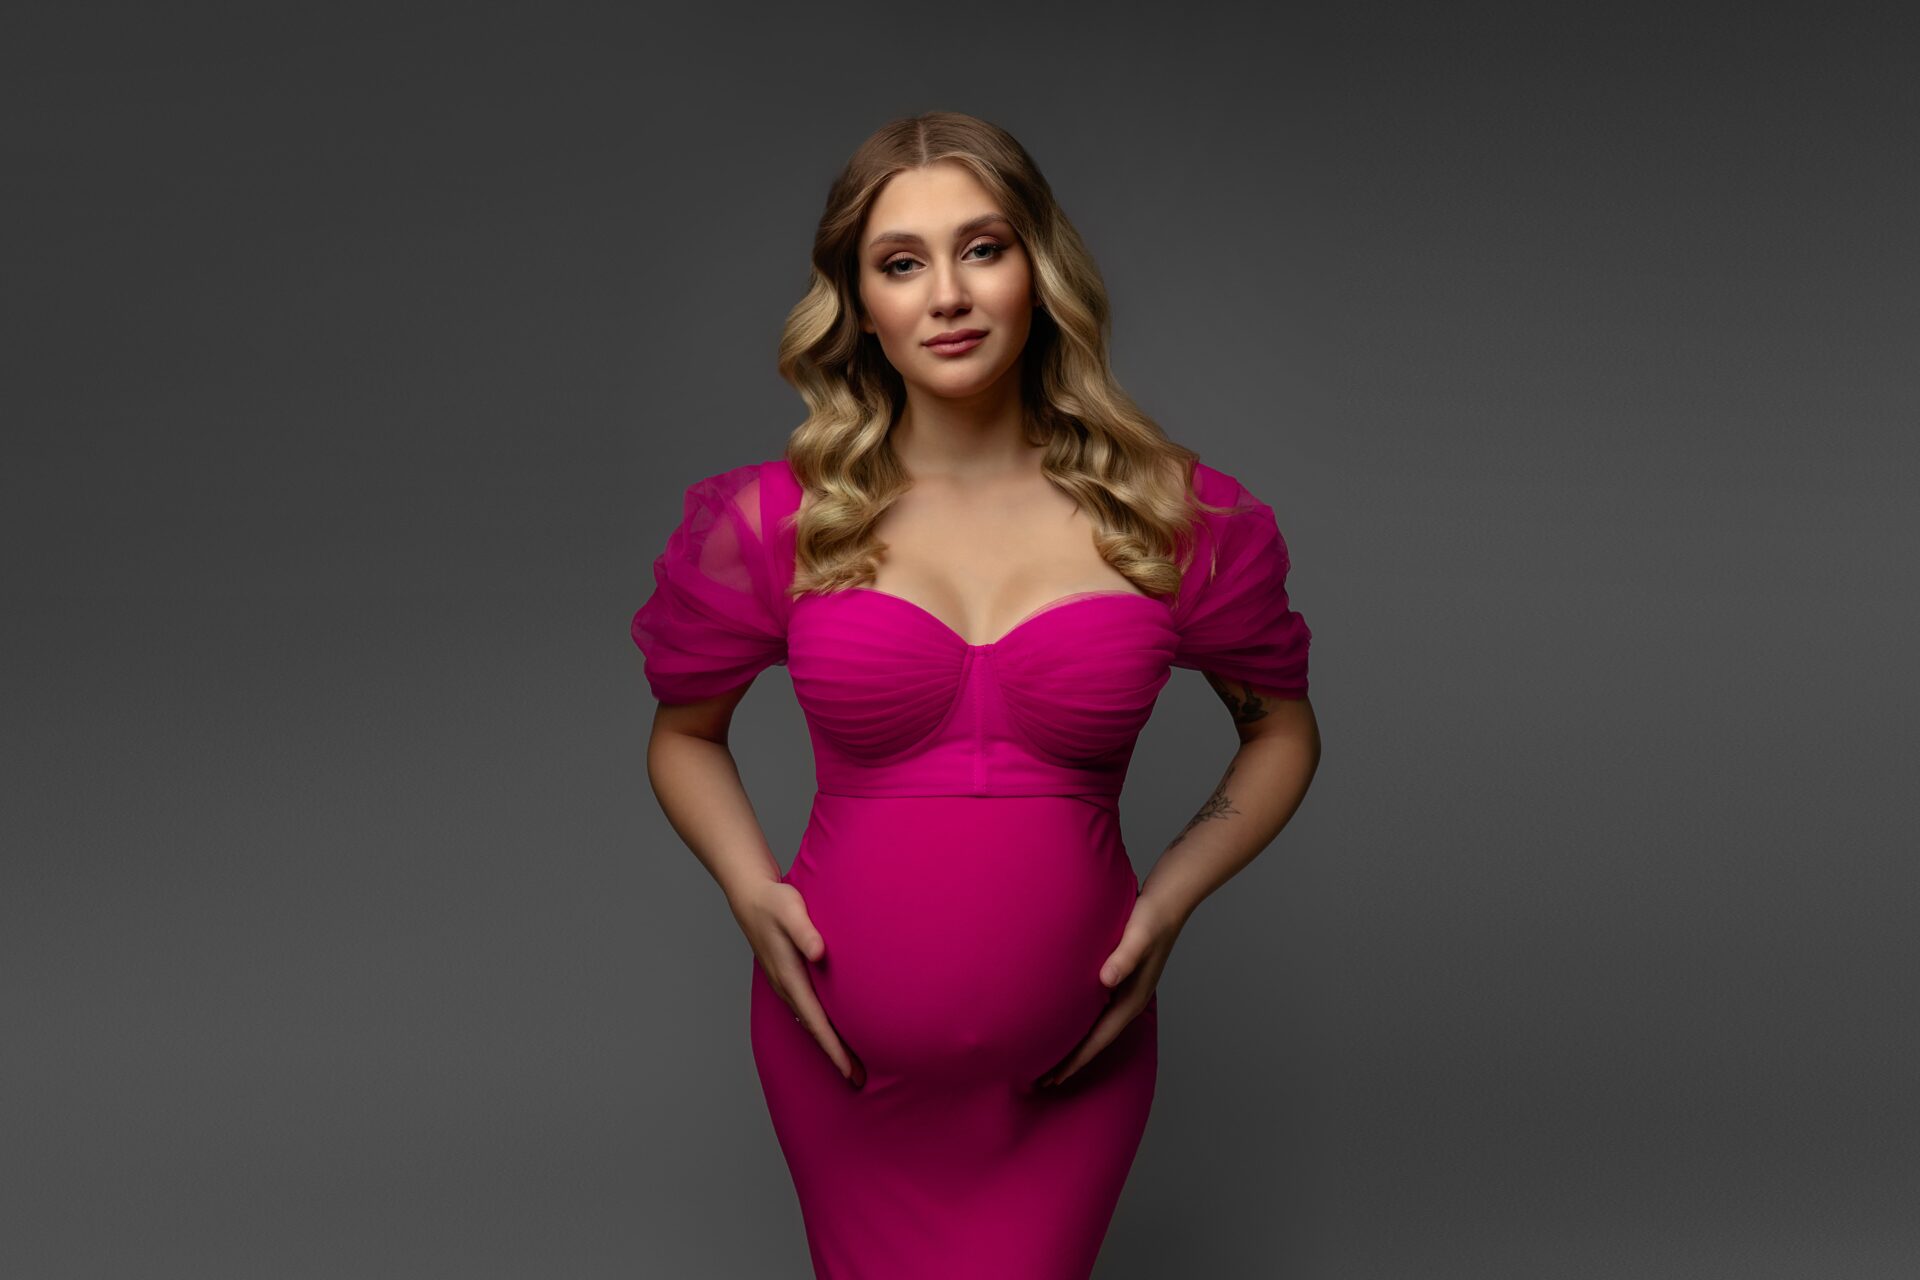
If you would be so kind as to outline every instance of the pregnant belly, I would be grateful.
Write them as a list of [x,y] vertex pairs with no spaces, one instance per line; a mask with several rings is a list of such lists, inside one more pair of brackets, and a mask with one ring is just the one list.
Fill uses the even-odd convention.
[[825,944],[825,956],[808,966],[815,990],[842,1040],[874,1075],[1031,1078],[1058,1062],[1092,1026],[1110,996],[1097,971],[1120,939],[1138,889],[1113,811],[1072,797],[854,797],[817,795],[803,845],[785,879],[798,889]]

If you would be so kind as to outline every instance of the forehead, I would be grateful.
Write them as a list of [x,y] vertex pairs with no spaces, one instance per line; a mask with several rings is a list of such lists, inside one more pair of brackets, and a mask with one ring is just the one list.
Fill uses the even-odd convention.
[[982,220],[1000,215],[1000,210],[992,195],[967,168],[953,162],[940,162],[924,168],[905,170],[894,175],[882,186],[868,212],[864,233],[870,239],[893,233],[929,237],[945,237]]

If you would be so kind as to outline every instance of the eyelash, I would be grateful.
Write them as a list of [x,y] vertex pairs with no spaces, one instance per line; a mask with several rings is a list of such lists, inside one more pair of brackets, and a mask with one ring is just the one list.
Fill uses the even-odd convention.
[[[994,241],[984,241],[969,248],[969,253],[977,249],[991,248],[997,252],[992,256],[977,261],[992,261],[1006,252],[1006,247]],[[913,258],[903,257],[889,260],[880,267],[880,274],[899,277],[905,274],[892,269],[896,264],[914,262]]]

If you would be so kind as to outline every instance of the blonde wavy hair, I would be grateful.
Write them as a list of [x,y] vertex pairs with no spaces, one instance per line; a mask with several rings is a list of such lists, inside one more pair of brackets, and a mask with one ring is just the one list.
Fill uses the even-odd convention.
[[1098,268],[1034,161],[1010,132],[968,114],[931,112],[889,122],[860,145],[832,184],[814,237],[810,285],[786,320],[779,345],[778,372],[799,392],[810,413],[787,440],[786,461],[806,494],[795,519],[795,595],[870,584],[885,546],[874,530],[879,517],[911,483],[890,444],[890,431],[905,403],[904,382],[860,322],[858,243],[871,207],[887,180],[902,171],[945,161],[960,162],[991,193],[1029,254],[1039,306],[1022,357],[1021,392],[1027,441],[1043,448],[1042,472],[1090,515],[1100,556],[1148,595],[1172,597],[1191,558],[1199,514],[1229,510],[1203,502],[1192,491],[1197,453],[1171,440],[1122,390],[1109,368],[1110,303]]

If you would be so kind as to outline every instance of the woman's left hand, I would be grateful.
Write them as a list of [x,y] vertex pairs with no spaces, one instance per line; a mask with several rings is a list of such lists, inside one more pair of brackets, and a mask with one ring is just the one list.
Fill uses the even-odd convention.
[[1164,909],[1157,900],[1143,894],[1137,896],[1122,938],[1101,968],[1100,980],[1113,994],[1093,1028],[1064,1060],[1035,1082],[1037,1086],[1048,1086],[1064,1081],[1110,1044],[1150,1001],[1187,916]]

